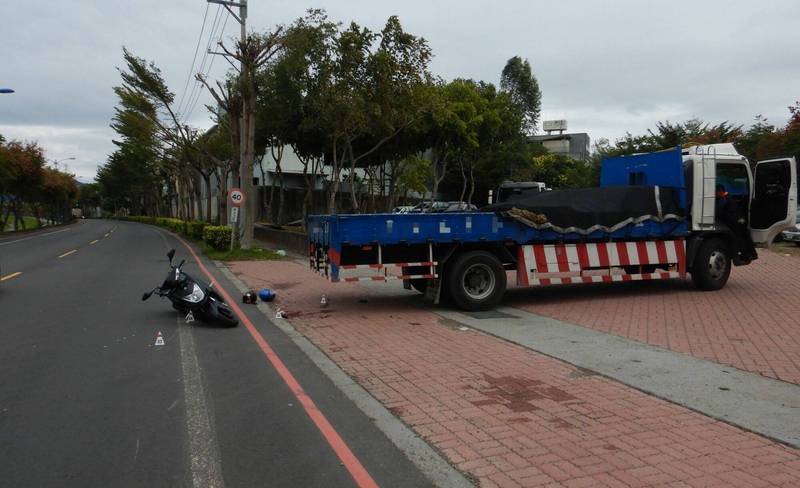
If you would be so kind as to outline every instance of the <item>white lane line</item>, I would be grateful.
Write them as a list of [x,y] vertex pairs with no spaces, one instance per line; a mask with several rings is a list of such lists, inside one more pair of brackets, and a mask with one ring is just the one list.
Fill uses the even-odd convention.
[[183,376],[184,398],[186,417],[186,434],[193,487],[222,488],[224,485],[218,446],[210,415],[202,382],[201,373],[196,354],[191,328],[182,322],[182,316],[177,319],[179,335],[181,363]]
[[15,272],[0,278],[0,282],[3,281],[9,280],[18,276],[22,274],[22,272]]
[[98,240],[94,240],[89,243],[91,245],[92,245],[98,242]]
[[[184,406],[186,414],[185,434],[189,457],[193,488],[224,488],[220,454],[210,411],[206,402],[206,397],[202,381],[201,371],[198,361],[190,326],[183,323],[183,317],[179,314],[177,319],[184,392]],[[156,231],[168,250],[169,245],[163,232]],[[168,409],[174,408],[172,404]]]
[[58,258],[62,258],[68,256],[77,252],[78,251],[74,249],[69,251],[68,251],[58,256]]
[[25,241],[39,237],[43,237],[52,235],[68,231],[73,229],[64,229],[60,230],[43,234],[39,234],[32,236],[24,238],[11,241],[5,242],[0,243],[0,246],[2,246]]

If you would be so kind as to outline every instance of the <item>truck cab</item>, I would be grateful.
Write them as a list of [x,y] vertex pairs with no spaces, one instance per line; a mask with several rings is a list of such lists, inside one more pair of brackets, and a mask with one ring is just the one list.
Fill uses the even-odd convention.
[[727,143],[691,147],[682,151],[684,166],[692,180],[687,187],[692,189],[691,200],[692,231],[720,230],[722,223],[715,210],[716,191],[718,187],[724,188],[730,199],[736,200],[741,211],[741,218],[749,230],[753,242],[760,246],[768,246],[780,232],[792,226],[796,215],[798,193],[796,160],[792,157],[779,157],[752,163],[746,158],[738,153],[733,144]]
[[535,193],[543,192],[547,190],[546,184],[542,182],[532,182],[534,181],[522,182],[504,181],[493,196],[490,194],[490,198],[489,203],[500,203],[510,201]]
[[717,187],[723,187],[729,198],[735,200],[741,213],[739,219],[748,229],[753,242],[759,246],[768,246],[780,232],[794,225],[798,197],[797,178],[797,165],[794,157],[778,157],[753,163],[737,151],[732,143],[724,143],[672,149],[658,152],[604,159],[601,174],[601,186],[618,185],[656,185],[679,189],[681,205],[690,217],[692,231],[696,233],[720,233],[728,230],[716,211]]

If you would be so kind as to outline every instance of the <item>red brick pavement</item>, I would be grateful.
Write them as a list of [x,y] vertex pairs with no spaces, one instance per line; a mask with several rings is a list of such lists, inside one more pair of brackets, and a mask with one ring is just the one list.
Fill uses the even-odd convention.
[[[534,352],[472,330],[464,331],[427,309],[418,307],[420,296],[386,297],[354,284],[330,284],[298,264],[286,261],[231,263],[232,269],[251,287],[270,286],[278,291],[277,305],[284,309],[293,325],[320,348],[349,375],[458,467],[485,487],[558,486],[576,487],[589,486],[627,487],[658,486],[689,487],[768,486],[795,487],[800,485],[800,452],[672,404]],[[331,304],[322,310],[318,304],[324,292]]]
[[800,385],[800,259],[762,250],[759,260],[748,266],[734,269],[729,282],[723,290],[712,292],[697,291],[690,281],[639,282],[614,285],[581,285],[517,290],[510,292],[507,304],[538,314],[727,365]]

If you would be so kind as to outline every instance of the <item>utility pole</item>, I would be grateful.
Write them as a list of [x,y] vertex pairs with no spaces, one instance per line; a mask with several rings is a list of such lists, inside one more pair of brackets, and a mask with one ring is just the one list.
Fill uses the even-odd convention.
[[[254,202],[252,187],[252,171],[248,175],[247,170],[251,167],[239,154],[239,176],[240,182],[232,182],[241,188],[245,197],[245,204],[241,209],[241,214],[232,225],[231,248],[236,249],[240,247],[241,231],[241,222],[253,222],[255,216],[250,213]],[[247,9],[247,0],[232,1],[222,0],[206,0],[209,3],[222,5],[240,24],[240,45],[244,47],[247,35],[246,29]],[[243,108],[240,119],[240,149],[245,142],[244,124],[246,107],[244,107],[245,102],[243,97]],[[240,75],[245,76],[246,67],[244,57],[240,61]],[[239,14],[234,13],[231,7],[239,7]],[[213,54],[226,56],[228,53],[210,52]],[[223,198],[227,198],[226,194]]]
[[[211,53],[215,54],[223,54],[240,62],[239,73],[239,84],[242,101],[242,107],[240,123],[240,186],[245,197],[242,213],[241,224],[233,236],[236,239],[241,238],[241,248],[250,249],[253,243],[257,199],[253,195],[253,166],[255,159],[256,77],[257,69],[264,65],[282,49],[284,37],[283,27],[277,27],[274,31],[261,35],[247,36],[245,25],[247,3],[243,0],[239,2],[224,0],[206,0],[212,3],[222,4],[239,22],[242,28],[242,38],[237,49],[231,52],[220,41],[219,46],[223,53]],[[240,16],[233,13],[230,6],[239,6]]]

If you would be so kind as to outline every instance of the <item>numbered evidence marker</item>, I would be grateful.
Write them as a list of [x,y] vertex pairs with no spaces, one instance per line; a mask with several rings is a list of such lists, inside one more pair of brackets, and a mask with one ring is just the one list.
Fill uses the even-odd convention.
[[163,337],[161,332],[159,331],[157,335],[156,340],[154,345],[157,346],[164,346],[165,344]]

